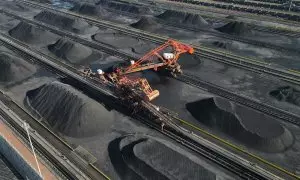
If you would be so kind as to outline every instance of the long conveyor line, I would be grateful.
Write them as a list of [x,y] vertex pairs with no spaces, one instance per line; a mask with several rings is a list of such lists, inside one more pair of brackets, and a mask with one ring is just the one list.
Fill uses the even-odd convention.
[[[251,153],[250,153],[241,147],[240,147],[229,142],[215,135],[214,135],[207,131],[203,129],[202,129],[195,125],[177,117],[173,116],[173,117],[179,124],[184,125],[188,127],[212,138],[223,143],[224,144],[228,147],[236,150],[240,152],[242,152],[252,159],[253,159],[258,162],[262,162],[266,165],[278,170],[279,170],[284,173],[289,175],[289,176],[294,178],[296,179],[300,179],[300,176],[298,176],[295,174],[279,166],[264,159],[263,158]],[[253,165],[255,166],[255,162]]]
[[[299,85],[300,85],[300,74],[292,72],[287,69],[282,69],[269,66],[269,64],[261,61],[236,55],[231,53],[227,51],[222,51],[210,48],[204,46],[200,46],[192,45],[195,49],[195,54],[201,57],[205,57],[215,61],[227,64],[252,71],[263,73],[276,76],[283,80]],[[89,23],[96,26],[103,27],[120,31],[124,34],[144,40],[147,40],[158,44],[162,44],[170,38],[164,36],[160,36],[155,34],[144,31],[110,22],[98,19],[88,16],[64,10],[56,9],[48,5],[44,5],[40,3],[33,2],[28,0],[24,1],[16,0],[18,2],[23,3],[27,5],[32,7],[50,11],[64,15],[74,17],[81,18],[85,20]]]
[[[36,120],[12,100],[5,95],[1,91],[0,96],[0,114],[3,119],[12,127],[16,130],[18,134],[26,140],[27,134],[24,128],[5,111],[9,107],[9,111],[13,111],[17,116],[25,122],[29,123],[31,127],[38,130],[40,129],[44,129],[44,133],[38,133],[43,135],[48,134],[42,137],[48,137],[53,142],[57,138],[56,135],[51,132],[48,128],[40,127],[44,125],[40,123],[36,123],[34,124],[30,122],[34,121],[39,122]],[[61,177],[59,178],[76,179],[89,179],[80,171],[79,173],[76,169],[72,169],[72,166],[68,165],[66,168],[66,162],[62,162],[54,155],[47,151],[49,147],[44,147],[44,144],[40,144],[40,142],[34,138],[32,138],[32,142],[36,150],[37,148],[39,154],[53,165],[55,166],[55,173]],[[66,149],[67,150],[73,149],[63,141],[64,140],[59,139],[65,148],[65,150],[60,151],[64,153]]]
[[[82,77],[72,72],[72,68],[67,67],[63,64],[56,64],[50,61],[43,56],[45,55],[36,54],[36,56],[32,55],[30,48],[25,45],[20,45],[21,43],[4,37],[7,35],[2,34],[0,37],[0,41],[8,48],[20,55],[25,59],[29,61],[33,61],[36,63],[41,65],[51,71],[63,77],[70,76],[74,78],[72,79],[86,81]],[[74,150],[55,134],[44,125],[37,120],[11,100],[5,102],[14,110],[20,113],[22,118],[29,123],[31,127],[36,130],[44,137],[53,137],[48,139],[50,143],[56,146],[54,147],[59,147],[59,150],[67,157],[72,160],[70,153]],[[90,164],[86,167],[81,167],[81,170],[91,177],[95,179],[109,179],[109,177],[99,170]],[[101,89],[99,88],[103,94],[111,95],[107,90]],[[92,86],[96,87],[96,84],[88,83]],[[71,178],[76,180],[76,177]],[[75,159],[72,161],[76,163]],[[37,58],[40,61],[36,61]],[[55,63],[59,63],[58,61]]]
[[239,36],[233,35],[217,32],[203,28],[185,27],[184,28],[175,23],[172,23],[157,19],[158,22],[162,22],[162,24],[166,24],[177,28],[185,29],[196,32],[204,32],[210,35],[217,37],[240,42],[253,45],[258,46],[265,48],[273,49],[279,51],[285,52],[300,53],[300,50],[293,48],[277,45],[273,43],[260,41],[248,38],[241,37]]
[[[239,5],[248,6],[252,8],[263,8],[267,10],[268,9],[272,9],[276,11],[277,10],[289,12],[289,8],[289,4],[285,4],[285,7],[282,2],[281,4],[279,3],[266,2],[258,1],[249,1],[231,0],[214,0],[212,1],[227,3],[233,3]],[[293,8],[293,6],[290,10],[290,11],[294,12],[298,12],[299,14],[299,9],[297,8]]]
[[[294,29],[282,27],[280,26],[268,25],[266,24],[263,26],[248,24],[247,24],[250,28],[251,29],[263,32],[271,33],[285,36],[297,38],[300,37],[300,32]],[[189,11],[193,14],[198,14],[206,20],[218,21],[223,20],[221,21],[227,23],[236,21],[237,20],[227,18],[225,17],[216,17],[212,15],[205,13],[202,11],[195,11],[195,9],[191,8],[187,9],[189,10],[185,9],[184,10],[189,12]],[[129,0],[118,0],[124,3],[129,3],[134,4],[139,6],[143,6],[151,8],[155,8],[155,5],[147,4],[144,2],[137,2],[135,1],[133,2]],[[172,10],[175,8],[169,7],[160,6],[159,8],[165,10]],[[184,11],[181,9],[177,9],[176,7],[176,11]],[[168,2],[166,1],[165,1],[166,3]]]
[[[155,119],[160,121],[165,120],[171,126],[166,128],[167,135],[180,142],[187,147],[199,153],[203,156],[217,163],[223,167],[227,169],[236,174],[244,179],[282,179],[277,176],[257,166],[254,169],[249,163],[249,162],[235,155],[230,158],[221,150],[216,151],[218,146],[214,145],[215,150],[210,148],[206,145],[201,144],[201,142],[196,141],[186,136],[175,126],[169,123],[169,118],[162,113],[158,111],[149,103],[145,103],[145,107],[156,117]],[[55,63],[59,61],[49,57],[45,56],[37,51],[28,47],[24,44],[4,34],[1,34],[0,39],[6,47],[22,54],[26,59],[31,60],[35,62],[40,61],[40,64],[44,66],[48,69],[55,69],[54,71],[64,76],[70,76],[75,80],[79,78],[77,75],[71,72],[60,64]],[[107,91],[103,90],[100,86],[97,86],[92,83],[90,83],[88,79],[80,79],[81,83],[86,83],[85,90],[92,89],[103,95],[107,95]],[[155,123],[155,121],[151,120],[150,121],[140,116],[140,119],[149,123]],[[89,165],[87,170],[95,171],[93,166]],[[104,179],[107,176],[101,175]],[[116,97],[110,96],[111,99]],[[114,105],[118,102],[114,101]],[[223,149],[220,146],[219,149]],[[245,162],[239,162],[243,160]],[[91,175],[96,175],[94,174],[88,174]],[[39,131],[41,129],[36,129]]]
[[222,9],[226,9],[243,12],[262,15],[267,15],[271,16],[280,17],[280,18],[294,21],[299,21],[300,15],[298,12],[284,11],[273,9],[261,9],[263,8],[244,6],[246,5],[234,4],[234,5],[229,3],[203,0],[186,0],[188,1],[180,0],[168,0],[177,2],[184,3],[192,4],[198,6],[204,6]]
[[[293,26],[300,27],[300,23],[296,21],[294,21],[283,19],[277,18],[270,16],[264,16],[251,13],[249,13],[238,11],[221,9],[207,6],[196,6],[193,4],[182,2],[176,1],[156,0],[151,0],[153,1],[157,4],[171,6],[173,6],[173,8],[179,7],[183,7],[187,9],[202,11],[213,13],[216,13],[224,15],[231,15],[238,16],[242,18],[244,18],[256,20],[260,20],[267,21],[275,23],[280,23],[280,24]],[[282,30],[291,30],[290,28],[284,27],[275,27]],[[125,1],[131,1],[129,0],[122,0]]]
[[[212,84],[199,79],[199,78],[189,73],[184,73],[183,75],[176,78],[177,79],[184,82],[197,87],[204,88],[208,91],[212,93],[226,98],[239,103],[260,111],[270,115],[286,121],[300,126],[300,120],[299,116],[291,113],[271,106],[254,100],[250,98],[239,95]],[[4,13],[9,16],[13,17],[21,21],[38,26],[38,27],[46,29],[52,32],[62,36],[67,37],[77,42],[82,44],[110,54],[110,55],[119,57],[125,60],[132,59],[136,59],[138,58],[124,52],[118,50],[112,47],[94,41],[90,41],[82,38],[72,33],[66,31],[60,30],[50,25],[45,24],[25,18],[19,16],[11,12],[5,11],[7,10],[0,9],[0,12]],[[205,54],[201,56],[209,59],[215,57],[210,55],[206,56]]]
[[[300,118],[296,115],[286,111],[278,109],[269,105],[258,102],[254,100],[231,92],[208,82],[203,81],[193,75],[189,73],[184,73],[183,75],[176,78],[177,79],[184,82],[197,87],[204,88],[208,91],[212,93],[226,98],[252,108],[263,112],[270,115],[286,121],[300,126]],[[42,28],[49,30],[52,32],[62,36],[67,37],[77,42],[90,47],[94,48],[98,50],[103,51],[113,56],[119,57],[125,60],[132,59],[136,59],[138,58],[124,52],[118,50],[112,47],[94,41],[90,41],[73,34],[66,31],[60,30],[50,25],[45,24],[35,21],[24,18],[17,15],[11,12],[5,11],[7,10],[0,9],[0,12],[4,13],[9,16],[13,17],[24,22],[35,25]],[[73,70],[76,71],[76,69]]]

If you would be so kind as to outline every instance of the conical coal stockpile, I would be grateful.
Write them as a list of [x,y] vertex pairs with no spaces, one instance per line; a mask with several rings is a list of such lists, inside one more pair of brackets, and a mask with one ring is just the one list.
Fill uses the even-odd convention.
[[39,43],[45,43],[43,44],[53,43],[53,41],[55,41],[58,36],[57,36],[50,32],[36,27],[24,22],[20,22],[18,25],[9,31],[9,35],[17,39],[26,43],[32,44]]
[[67,136],[74,137],[90,137],[106,131],[112,126],[115,116],[114,112],[106,110],[105,107],[69,85],[56,81],[49,83],[44,85],[36,89],[27,92],[25,102],[26,106],[36,115],[48,122],[48,123],[53,129],[58,131]]
[[249,33],[251,33],[251,30],[247,24],[243,22],[239,22],[236,21],[232,22],[231,22],[221,27],[215,29],[217,30],[224,33],[235,35],[243,35]]
[[156,22],[152,17],[145,16],[143,17],[137,22],[130,25],[135,28],[149,31],[154,30],[157,28],[159,28],[161,25]]
[[0,82],[5,83],[9,83],[19,81],[26,78],[31,76],[32,75],[36,72],[36,68],[32,65],[26,62],[26,61],[5,53],[0,53]]
[[[72,63],[73,64],[78,64],[83,63],[83,62],[88,60],[89,59],[93,59],[89,57],[91,57],[93,53],[93,50],[88,47],[85,46],[78,43],[76,43],[67,39],[61,38],[54,44],[52,44],[48,46],[48,50],[57,56],[57,57],[62,58]],[[99,56],[101,56],[100,53]]]
[[294,142],[294,138],[290,131],[280,124],[274,119],[261,113],[245,107],[233,104],[227,100],[220,98],[210,98],[202,100],[193,102],[186,104],[187,110],[201,123],[211,128],[222,132],[226,134],[248,146],[262,151],[269,152],[280,152],[285,150],[291,146]]
[[85,21],[81,19],[73,18],[68,17],[57,14],[47,11],[42,11],[42,12],[38,14],[33,18],[39,21],[41,21],[47,24],[49,24],[75,33],[82,34],[87,34],[96,32],[99,28],[91,25],[89,24]]
[[197,158],[172,143],[166,141],[162,142],[149,136],[143,135],[131,135],[129,136],[121,137],[114,140],[110,143],[108,148],[109,156],[113,165],[119,176],[125,179],[174,179],[186,179],[209,180],[216,179],[216,174],[200,164],[197,163]]

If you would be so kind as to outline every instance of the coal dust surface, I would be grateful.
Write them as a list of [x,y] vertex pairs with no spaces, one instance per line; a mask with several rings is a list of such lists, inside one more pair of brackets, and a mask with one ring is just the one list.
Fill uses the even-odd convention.
[[288,86],[283,86],[285,87],[280,87],[275,90],[274,90],[269,93],[271,97],[272,97],[278,100],[279,101],[290,103],[300,107],[300,90],[298,90],[292,87]]
[[113,165],[120,177],[124,179],[187,179],[204,179],[202,180],[216,179],[216,174],[197,163],[197,158],[192,156],[187,152],[178,147],[171,147],[170,143],[162,142],[149,136],[135,135],[128,136],[124,136],[116,139],[111,142],[108,147],[109,156]]
[[37,116],[44,119],[53,129],[67,136],[74,137],[90,137],[96,135],[101,132],[105,132],[113,124],[114,120],[114,113],[109,111],[103,106],[97,102],[71,86],[57,81],[54,81],[43,85],[35,89],[31,90],[26,93],[25,103],[24,104]]
[[212,44],[217,47],[220,48],[224,49],[228,49],[229,43],[228,42],[218,41],[214,41]]
[[258,149],[258,150],[266,152],[281,152],[286,150],[294,143],[294,139],[292,133],[274,119],[261,113],[247,108],[239,105],[234,104],[229,101],[222,98],[215,97],[213,98],[209,98],[198,101],[187,103],[186,106],[187,110],[199,121],[210,128],[215,129],[224,133],[252,148]]
[[204,27],[208,26],[208,22],[204,19],[198,14],[195,14],[186,12],[170,10],[168,10],[163,13],[157,16],[158,18],[162,19],[171,23],[177,24],[190,26],[195,27]]
[[38,14],[33,18],[39,21],[41,21],[47,24],[49,24],[75,33],[82,34],[87,34],[96,32],[98,29],[98,27],[93,26],[89,24],[85,21],[81,19],[77,18],[72,18],[64,16],[47,11],[42,11],[42,12]]
[[233,15],[226,16],[227,20],[228,19],[236,20],[237,18],[237,17]]
[[215,29],[221,32],[233,35],[244,35],[250,33],[251,33],[251,29],[250,28],[247,24],[243,22],[233,21],[234,22],[230,22],[226,24],[225,25]]
[[5,53],[0,53],[0,82],[3,83],[10,83],[20,81],[29,77],[35,73],[36,72],[36,68],[32,65],[21,59],[12,55]]
[[72,41],[67,39],[62,38],[55,42],[55,43],[48,46],[48,50],[57,56],[57,57],[62,58],[73,64],[80,64],[87,63],[93,61],[95,61],[101,58],[102,58],[102,54],[98,51],[94,51],[90,48],[78,43]]
[[58,37],[58,36],[48,31],[41,29],[29,24],[24,22],[21,22],[7,33],[11,36],[17,39],[26,43],[33,44],[39,44],[43,43],[47,44],[55,42]]

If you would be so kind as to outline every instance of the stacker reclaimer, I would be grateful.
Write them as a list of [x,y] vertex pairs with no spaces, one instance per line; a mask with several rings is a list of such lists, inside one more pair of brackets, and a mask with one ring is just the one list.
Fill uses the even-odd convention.
[[170,39],[162,45],[154,49],[143,56],[143,57],[136,61],[130,59],[130,63],[120,65],[116,67],[111,68],[111,70],[107,72],[102,71],[101,69],[98,69],[97,72],[92,72],[91,68],[87,68],[81,71],[85,76],[98,78],[105,82],[112,84],[116,87],[116,91],[123,97],[138,99],[136,98],[142,99],[146,101],[151,101],[160,95],[158,90],[153,90],[145,78],[127,76],[133,73],[151,69],[155,71],[164,71],[169,73],[170,75],[175,76],[182,73],[181,67],[178,63],[178,60],[181,54],[185,53],[194,54],[194,49],[190,46]]

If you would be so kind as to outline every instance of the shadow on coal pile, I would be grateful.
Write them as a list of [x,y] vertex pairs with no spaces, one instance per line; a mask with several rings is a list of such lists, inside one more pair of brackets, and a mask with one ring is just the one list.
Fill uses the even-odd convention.
[[244,35],[252,32],[251,31],[251,30],[249,26],[245,23],[243,22],[239,22],[236,21],[232,22],[228,22],[230,23],[223,25],[225,26],[223,26],[215,29],[221,32],[233,35]]
[[23,22],[20,22],[19,24],[8,32],[10,36],[11,36],[17,39],[26,43],[33,44],[39,44],[44,43],[42,44],[47,44],[55,42],[58,37],[58,36],[48,31],[46,31],[44,30],[31,25]]
[[25,105],[36,117],[45,119],[47,122],[53,129],[58,131],[67,136],[74,137],[90,137],[95,135],[101,133],[105,132],[113,123],[115,116],[114,112],[110,112],[103,106],[74,88],[72,86],[56,81],[49,83],[44,85],[36,89],[28,91],[26,95],[24,102]]
[[179,59],[178,62],[180,65],[182,69],[187,70],[195,68],[199,68],[202,64],[201,58],[199,56],[195,55],[186,54],[182,54]]
[[294,138],[290,131],[277,122],[276,120],[259,112],[246,108],[242,106],[233,104],[227,100],[220,98],[216,97],[202,100],[186,104],[186,107],[191,114],[199,121],[209,127],[220,131],[226,134],[250,147],[266,152],[280,152],[284,151],[294,144]]
[[131,135],[115,139],[111,142],[108,147],[109,156],[113,165],[119,176],[123,179],[191,179],[204,180],[216,179],[216,175],[212,172],[193,161],[189,156],[187,152],[183,153],[178,151],[178,147],[176,151],[169,147],[164,143],[158,141],[148,136],[143,136]]
[[300,91],[296,89],[289,86],[284,86],[286,87],[280,87],[275,90],[274,90],[269,93],[271,97],[272,97],[278,100],[279,101],[281,101],[293,104],[297,106],[300,106]]
[[85,46],[75,42],[71,41],[70,40],[61,38],[54,44],[52,44],[48,46],[48,50],[57,56],[57,57],[62,58],[68,61],[73,64],[81,64],[85,63],[86,64],[93,61],[96,61],[102,58],[103,56],[100,52],[94,51],[88,47]]
[[139,21],[130,25],[131,26],[134,28],[135,28],[148,31],[153,31],[162,27],[162,25],[157,22],[153,17],[147,16],[143,16]]
[[150,13],[152,13],[151,12],[150,8],[146,7],[144,7],[128,4],[130,3],[124,3],[111,1],[105,0],[100,0],[97,4],[97,5],[101,5],[101,7],[103,7],[107,8],[111,10],[119,11],[128,13],[140,15],[144,15]]
[[186,12],[170,10],[168,10],[163,13],[157,16],[157,17],[166,21],[173,22],[171,23],[185,25],[191,27],[198,27],[198,28],[202,27],[206,27],[208,26],[208,22],[205,21],[199,14],[195,14]]
[[101,13],[101,9],[94,5],[95,4],[81,3],[77,3],[74,7],[69,10],[83,14],[97,16],[95,15],[100,15]]
[[8,54],[4,53],[0,53],[0,83],[8,84],[17,82],[25,79],[29,77],[35,73],[36,72],[36,68],[32,65],[23,60]]
[[44,22],[44,23],[52,25],[66,30],[71,31],[75,33],[82,34],[87,34],[96,32],[99,28],[91,25],[89,24],[85,21],[81,19],[75,19],[64,16],[47,11],[42,11],[42,12],[35,16],[34,19]]

